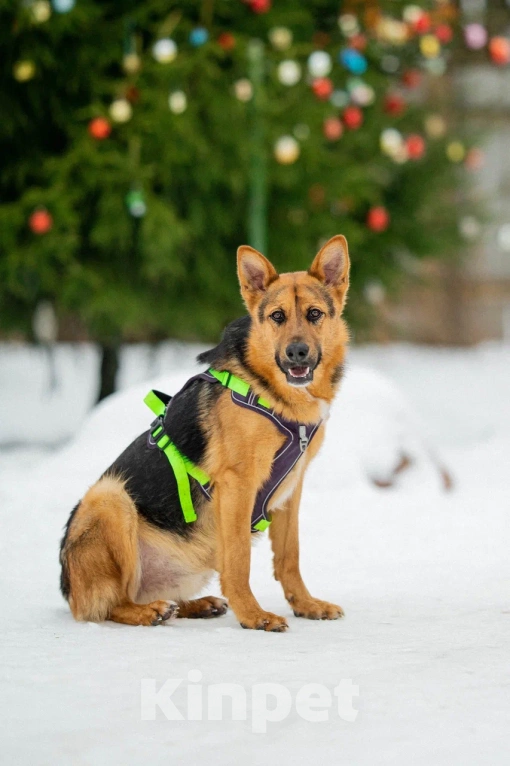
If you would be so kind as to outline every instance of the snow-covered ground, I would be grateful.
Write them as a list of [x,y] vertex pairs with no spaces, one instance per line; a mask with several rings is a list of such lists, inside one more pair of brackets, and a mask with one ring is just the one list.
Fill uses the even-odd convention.
[[[346,619],[335,622],[313,622],[294,618],[272,576],[267,539],[253,549],[252,587],[264,608],[289,616],[290,629],[285,635],[241,630],[232,614],[210,621],[181,620],[158,628],[135,628],[109,623],[99,625],[74,623],[58,591],[57,547],[61,529],[73,504],[125,443],[151,420],[140,399],[152,385],[173,393],[192,371],[193,348],[168,344],[157,350],[126,349],[121,378],[124,390],[82,420],[93,399],[97,356],[91,347],[58,347],[49,362],[46,353],[0,347],[0,486],[2,649],[0,714],[1,764],[99,766],[183,763],[239,764],[310,764],[447,766],[508,763],[510,692],[510,534],[509,527],[510,395],[510,347],[487,346],[471,350],[434,350],[400,346],[353,349],[341,394],[332,414],[326,445],[308,475],[301,513],[303,573],[312,593],[343,605]],[[246,720],[233,720],[230,702],[223,706],[223,720],[211,720],[219,709],[208,702],[214,684],[240,684],[247,694]],[[305,684],[314,684],[320,721],[308,720]],[[173,703],[184,719],[169,720],[150,695],[169,681],[159,698],[168,714]],[[440,469],[445,465],[453,476],[453,491],[444,492]],[[58,451],[47,449],[72,433],[78,436]],[[404,456],[411,466],[394,475]],[[172,680],[184,679],[171,695]],[[187,704],[201,693],[204,703]],[[189,720],[200,708],[203,720]],[[340,697],[332,694],[342,681]]]

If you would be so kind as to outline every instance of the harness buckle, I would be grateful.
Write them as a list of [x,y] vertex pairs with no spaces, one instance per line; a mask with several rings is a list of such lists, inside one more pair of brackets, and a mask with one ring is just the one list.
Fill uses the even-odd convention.
[[309,438],[306,432],[306,426],[300,424],[299,429],[299,439],[300,449],[302,453],[306,451],[309,443]]

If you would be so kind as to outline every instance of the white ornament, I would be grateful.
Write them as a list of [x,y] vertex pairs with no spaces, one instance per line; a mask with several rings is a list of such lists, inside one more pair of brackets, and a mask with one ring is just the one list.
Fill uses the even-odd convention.
[[383,130],[380,137],[380,145],[382,152],[392,157],[398,152],[400,151],[403,145],[403,138],[400,132],[393,128],[388,128]]
[[358,34],[360,30],[359,26],[358,21],[355,15],[351,14],[342,14],[338,20],[338,24],[342,32],[345,36],[350,37]]
[[274,154],[277,160],[281,164],[292,164],[298,159],[300,152],[300,147],[296,139],[290,135],[286,135],[279,138],[276,142],[274,148]]
[[296,61],[289,59],[283,61],[278,65],[277,74],[279,81],[286,86],[292,86],[298,83],[301,77],[301,66]]
[[246,78],[238,79],[234,84],[234,92],[239,101],[246,102],[250,101],[253,95],[253,88],[252,84],[250,80]]
[[187,106],[187,99],[186,94],[182,91],[173,91],[169,96],[168,102],[170,110],[175,114],[182,114],[186,110]]
[[324,51],[315,51],[309,56],[307,64],[308,70],[312,77],[317,78],[325,77],[331,72],[332,66],[332,60],[330,55]]
[[464,216],[459,222],[459,232],[465,239],[470,240],[474,240],[480,235],[481,231],[481,225],[477,219],[473,216]]
[[126,99],[123,98],[114,100],[112,103],[109,110],[110,115],[113,121],[120,123],[124,123],[129,121],[132,116],[132,107],[130,103]]
[[340,109],[348,105],[350,101],[350,96],[347,92],[343,90],[338,89],[334,90],[330,97],[330,103],[335,107]]
[[171,38],[162,38],[153,45],[152,52],[155,59],[160,63],[170,63],[175,60],[177,53],[177,45]]

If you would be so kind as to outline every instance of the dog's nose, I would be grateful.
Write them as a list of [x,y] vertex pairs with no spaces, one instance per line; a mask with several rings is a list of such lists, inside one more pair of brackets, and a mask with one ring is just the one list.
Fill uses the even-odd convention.
[[309,346],[303,342],[293,342],[288,345],[286,349],[286,355],[289,361],[295,364],[302,364],[307,358],[309,351]]

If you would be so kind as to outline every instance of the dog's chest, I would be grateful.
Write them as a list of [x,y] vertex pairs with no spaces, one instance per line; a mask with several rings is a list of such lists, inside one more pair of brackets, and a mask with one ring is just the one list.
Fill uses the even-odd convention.
[[293,494],[306,468],[306,461],[302,458],[294,467],[283,481],[275,492],[269,503],[269,510],[273,510],[281,508]]

